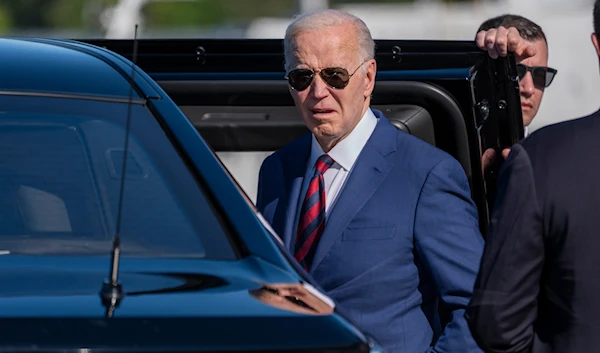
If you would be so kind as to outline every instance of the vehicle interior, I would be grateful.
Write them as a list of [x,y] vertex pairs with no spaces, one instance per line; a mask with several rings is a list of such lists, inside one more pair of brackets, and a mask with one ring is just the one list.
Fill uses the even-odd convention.
[[[479,209],[481,230],[485,234],[500,161],[483,176],[481,170],[481,153],[488,148],[500,149],[522,139],[522,124],[514,57],[493,60],[469,41],[410,41],[376,40],[376,56],[378,71],[371,106],[382,111],[396,127],[446,151],[457,159],[464,169],[471,186],[472,196]],[[138,40],[137,65],[151,76],[177,104],[212,148],[251,200],[255,200],[260,164],[270,153],[308,132],[290,96],[283,66],[282,41],[273,39],[243,40],[154,40]],[[133,40],[88,40],[84,42],[104,47],[132,60]]]
[[[195,182],[165,134],[147,108],[139,103],[131,107],[133,117],[126,154],[124,148],[126,130],[119,118],[127,107],[126,103],[50,97],[13,97],[0,95],[0,102],[3,107],[0,122],[0,249],[15,254],[39,255],[44,254],[90,255],[109,254],[114,233],[122,233],[123,256],[154,256],[196,258],[235,258],[224,232],[204,195],[190,186]],[[123,161],[127,157],[126,184],[122,204],[120,196],[123,177]],[[202,217],[193,217],[185,210],[198,210]]]

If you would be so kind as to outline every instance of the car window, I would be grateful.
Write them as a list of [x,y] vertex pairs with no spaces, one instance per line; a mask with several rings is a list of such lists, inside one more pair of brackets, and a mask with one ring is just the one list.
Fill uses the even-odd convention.
[[15,96],[0,96],[0,252],[7,254],[44,255],[109,255],[113,237],[117,229],[119,197],[123,171],[123,160],[127,158],[121,217],[121,252],[123,257],[203,257],[219,259],[235,258],[232,247],[217,215],[189,170],[151,112],[143,104],[132,104],[128,150],[124,149],[126,120],[129,104],[125,103],[63,98]]

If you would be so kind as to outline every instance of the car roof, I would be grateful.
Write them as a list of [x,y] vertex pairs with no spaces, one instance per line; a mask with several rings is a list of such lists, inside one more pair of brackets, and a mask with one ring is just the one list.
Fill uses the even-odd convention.
[[146,98],[153,96],[158,98],[159,94],[153,89],[145,74],[137,69],[133,93],[131,91],[132,63],[115,53],[98,47],[69,40],[31,38],[1,37],[0,42],[0,50],[3,54],[0,58],[0,89],[4,94],[37,94],[75,96],[85,96],[103,99],[127,100],[131,94],[133,99]]

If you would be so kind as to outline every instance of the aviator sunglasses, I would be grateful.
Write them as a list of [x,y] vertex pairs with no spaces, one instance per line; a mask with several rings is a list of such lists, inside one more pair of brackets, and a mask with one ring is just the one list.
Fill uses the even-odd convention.
[[533,82],[535,86],[542,88],[548,87],[552,82],[554,78],[557,73],[557,70],[552,68],[541,66],[535,66],[533,67],[522,64],[517,64],[517,71],[519,79],[522,80],[529,71],[531,73]]
[[309,87],[317,73],[327,85],[335,89],[344,89],[348,84],[350,79],[367,60],[360,64],[352,74],[349,74],[346,69],[339,67],[324,68],[324,69],[318,71],[314,71],[310,69],[301,68],[290,71],[285,78],[293,89],[297,91],[302,91]]

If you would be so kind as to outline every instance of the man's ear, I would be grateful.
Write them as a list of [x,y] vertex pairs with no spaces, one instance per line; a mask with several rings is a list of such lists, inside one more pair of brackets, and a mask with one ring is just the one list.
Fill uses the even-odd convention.
[[598,57],[600,57],[600,46],[599,39],[596,33],[592,33],[591,36],[591,40],[593,44],[596,51]]
[[373,59],[364,65],[368,65],[367,70],[367,72],[365,76],[365,90],[364,94],[365,98],[371,96],[372,93],[374,89],[376,72],[377,70],[377,66],[376,61]]

